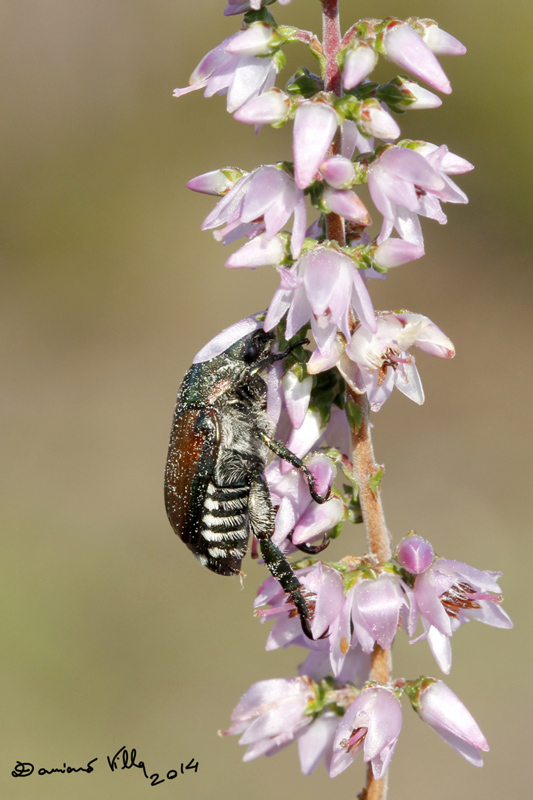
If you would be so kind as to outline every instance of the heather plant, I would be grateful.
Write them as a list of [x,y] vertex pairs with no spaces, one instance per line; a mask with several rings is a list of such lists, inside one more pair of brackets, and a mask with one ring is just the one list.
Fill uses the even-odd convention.
[[[238,734],[246,749],[244,760],[274,754],[295,741],[303,773],[310,774],[322,759],[332,778],[344,771],[360,753],[368,766],[365,800],[386,797],[387,773],[401,729],[403,710],[410,705],[437,734],[469,762],[479,767],[488,742],[463,703],[440,678],[425,675],[407,679],[393,676],[391,650],[396,635],[406,634],[411,642],[426,641],[442,673],[449,674],[452,663],[451,639],[456,630],[471,619],[507,629],[513,625],[501,606],[500,573],[486,571],[437,555],[429,540],[411,530],[395,544],[385,522],[381,496],[383,468],[374,461],[369,414],[378,412],[395,388],[419,405],[425,400],[413,348],[446,360],[455,356],[454,344],[432,320],[417,311],[373,309],[371,281],[386,278],[388,271],[425,255],[420,216],[446,224],[442,203],[467,203],[467,197],[452,179],[474,167],[443,144],[401,138],[401,114],[441,106],[441,98],[414,79],[445,95],[452,87],[436,56],[462,55],[466,48],[432,19],[361,19],[341,35],[338,0],[315,0],[322,11],[322,35],[276,23],[271,10],[274,0],[228,0],[224,15],[242,16],[241,29],[211,50],[195,68],[188,87],[175,90],[176,97],[201,88],[206,96],[226,94],[228,111],[238,121],[255,127],[293,125],[291,158],[248,171],[232,166],[209,171],[189,181],[188,188],[219,198],[201,226],[226,245],[245,240],[225,261],[229,268],[271,267],[279,274],[279,286],[265,310],[227,328],[202,350],[200,360],[228,348],[246,332],[259,328],[276,333],[279,350],[292,346],[289,357],[268,367],[268,415],[280,438],[310,469],[319,492],[330,495],[326,503],[314,502],[301,472],[278,457],[268,465],[265,475],[276,514],[273,542],[287,557],[301,551],[292,564],[310,612],[311,639],[305,635],[291,599],[271,576],[256,593],[255,612],[260,621],[271,624],[266,650],[298,646],[307,653],[297,675],[253,683],[235,707],[230,728],[221,735]],[[361,553],[328,562],[324,548],[349,523],[361,524],[367,535]],[[295,43],[308,48],[316,60],[316,73],[305,67],[282,79],[286,48]],[[371,79],[380,55],[403,71],[383,85]],[[313,347],[294,346],[312,336]],[[360,197],[364,183],[372,205]]]

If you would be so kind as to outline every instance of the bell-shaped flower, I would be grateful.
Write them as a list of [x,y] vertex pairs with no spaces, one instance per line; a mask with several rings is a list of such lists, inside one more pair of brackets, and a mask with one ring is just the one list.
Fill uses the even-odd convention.
[[279,43],[280,38],[275,29],[263,22],[257,22],[250,25],[233,36],[224,49],[232,55],[257,56],[267,56],[271,54]]
[[330,710],[326,710],[306,727],[301,729],[297,739],[301,770],[304,775],[311,774],[323,758],[325,760],[326,768],[329,772],[333,750],[333,743],[339,720],[337,714]]
[[428,353],[443,358],[452,358],[455,353],[454,346],[441,330],[425,316],[407,312],[395,314],[388,312],[381,312],[376,317],[377,331],[373,333],[361,325],[358,326],[345,348],[345,355],[339,360],[339,368],[345,379],[354,391],[367,394],[372,410],[377,411],[387,399],[395,386],[404,394],[418,404],[424,403],[424,394],[414,357],[407,352],[414,345]]
[[[306,211],[303,191],[297,187],[293,178],[285,170],[274,165],[263,165],[240,179],[233,187],[217,204],[201,225],[203,230],[225,226],[217,233],[224,243],[229,243],[244,235],[255,234],[263,231],[266,242],[272,241],[283,228],[292,214],[294,218],[291,239],[291,253],[294,259],[300,254],[305,236],[306,224]],[[238,254],[242,251],[237,251],[229,260],[228,266],[249,266],[238,259]],[[283,256],[277,261],[263,261],[263,263],[276,264],[282,260]]]
[[[321,504],[315,502],[310,495],[308,483],[300,470],[291,467],[287,473],[282,468],[282,462],[277,458],[266,468],[265,475],[268,483],[273,504],[277,509],[274,533],[271,540],[279,547],[290,534],[293,545],[297,546],[311,542],[324,533],[332,528],[342,519],[344,512],[343,503],[336,496]],[[306,463],[314,479],[317,492],[323,495],[327,493],[335,477],[335,469],[331,461],[324,454],[318,453],[311,456]]]
[[376,65],[378,60],[378,56],[374,48],[364,41],[359,40],[346,52],[343,71],[343,83],[345,89],[350,89],[360,84],[372,72]]
[[301,189],[305,189],[313,180],[330,147],[338,127],[338,118],[335,109],[325,101],[318,100],[316,101],[304,101],[297,109],[295,116],[293,134],[293,153],[296,185]]
[[[260,586],[254,604],[256,614],[263,622],[271,619],[275,620],[267,640],[266,649],[272,650],[291,645],[296,645],[327,652],[330,646],[328,641],[318,638],[336,627],[336,617],[341,613],[344,601],[343,585],[341,575],[333,568],[316,561],[311,567],[295,571],[311,615],[310,623],[315,641],[304,636],[295,607],[276,580],[269,578]],[[331,673],[331,668],[326,668],[319,678]]]
[[441,681],[431,681],[427,680],[418,695],[417,700],[414,706],[422,720],[428,724],[442,739],[474,766],[483,766],[483,761],[479,751],[487,752],[490,747],[476,722],[468,710],[455,694]]
[[408,148],[393,146],[384,151],[368,168],[368,186],[373,202],[384,217],[383,225],[377,241],[379,244],[389,237],[394,226],[402,238],[422,246],[423,240],[418,215],[429,217],[443,224],[448,220],[440,207],[440,202],[464,203],[468,202],[466,195],[447,177],[443,169],[439,166],[439,156],[433,151],[426,157],[420,149],[415,150]]
[[205,89],[204,96],[209,98],[215,94],[227,94],[227,111],[232,113],[249,100],[270,89],[274,84],[277,72],[276,64],[273,58],[242,55],[233,55],[225,50],[238,34],[234,34],[208,53],[197,66],[190,78],[188,87],[174,90],[174,96],[178,97],[198,89]]
[[335,737],[329,777],[335,777],[351,765],[358,753],[363,750],[365,763],[371,762],[373,776],[378,780],[385,774],[393,754],[402,727],[402,712],[400,702],[392,690],[384,686],[373,686],[363,690],[349,707],[339,723]]
[[307,252],[289,269],[279,269],[281,283],[271,302],[265,322],[265,330],[272,330],[287,313],[286,337],[290,339],[309,321],[319,350],[326,355],[334,345],[337,331],[341,330],[347,339],[350,335],[350,309],[354,309],[361,322],[371,330],[375,330],[375,317],[370,298],[364,280],[351,258],[333,248],[317,246]]
[[474,165],[465,159],[453,153],[451,153],[446,145],[438,146],[428,142],[425,142],[416,144],[416,151],[424,156],[431,165],[443,175],[463,174],[474,169]]
[[382,48],[385,56],[399,66],[443,93],[448,94],[452,91],[450,83],[436,57],[420,35],[409,25],[409,24],[393,21],[385,30],[382,37]]
[[307,639],[308,654],[305,660],[299,667],[299,674],[310,676],[314,681],[319,681],[328,676],[333,675],[338,684],[349,683],[361,687],[368,681],[371,668],[372,658],[370,654],[365,654],[357,644],[349,647],[343,655],[343,662],[340,668],[336,670],[329,641],[332,635],[336,635],[336,629],[339,624],[338,620],[330,624],[327,635],[315,642]]
[[371,653],[376,643],[384,649],[390,648],[397,632],[402,612],[408,608],[408,601],[399,577],[389,572],[383,572],[377,579],[359,579],[349,591],[346,597],[346,604],[350,608],[353,627],[353,634],[352,643],[358,642],[365,653]]
[[[513,624],[506,612],[501,608],[502,596],[497,579],[501,574],[477,569],[457,561],[438,558],[426,569],[416,575],[413,590],[413,597],[416,610],[420,615],[425,632],[421,638],[427,638],[431,650],[441,670],[446,674],[450,672],[452,657],[450,638],[456,630],[471,619],[499,628],[512,628]],[[408,631],[412,635],[415,627]]]
[[288,679],[271,679],[254,683],[241,698],[231,715],[233,724],[228,730],[220,732],[221,736],[242,734],[239,743],[248,746],[243,761],[249,761],[261,755],[272,755],[291,743],[300,730],[311,723],[313,717],[306,713],[308,707],[315,697],[314,684],[310,679],[303,677]]

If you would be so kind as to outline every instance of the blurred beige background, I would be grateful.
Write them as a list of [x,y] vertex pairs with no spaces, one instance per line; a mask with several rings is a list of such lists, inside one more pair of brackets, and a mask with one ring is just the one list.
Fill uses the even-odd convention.
[[[277,283],[275,271],[228,271],[222,265],[228,253],[198,228],[213,202],[185,190],[186,179],[227,163],[249,168],[290,156],[289,131],[263,130],[258,136],[226,115],[224,99],[204,100],[199,93],[175,101],[171,90],[184,85],[201,55],[237,29],[238,19],[222,18],[223,0],[3,0],[0,8],[2,96],[1,193],[2,510],[0,785],[3,798],[81,798],[271,798],[273,794],[321,798],[325,790],[354,798],[364,782],[362,761],[331,783],[322,765],[312,778],[301,777],[294,746],[274,759],[243,764],[237,739],[217,739],[239,697],[255,680],[295,674],[300,651],[264,653],[265,630],[251,616],[251,602],[265,571],[249,562],[245,588],[204,571],[170,530],[162,503],[162,477],[175,394],[194,353],[221,328],[266,306]],[[398,394],[374,417],[377,457],[387,465],[383,500],[396,541],[412,527],[433,541],[440,554],[504,573],[505,606],[516,622],[512,633],[472,624],[454,637],[454,666],[447,681],[475,715],[492,746],[483,770],[474,769],[448,748],[406,708],[404,730],[390,771],[391,800],[419,797],[493,800],[523,794],[530,761],[531,711],[525,678],[529,671],[531,497],[531,87],[533,71],[529,41],[533,15],[529,1],[342,0],[343,27],[364,16],[432,16],[470,48],[466,58],[442,60],[455,88],[440,110],[402,118],[403,133],[443,144],[477,164],[475,172],[458,179],[470,198],[469,207],[450,207],[447,227],[425,220],[427,256],[373,287],[376,308],[406,307],[432,317],[454,340],[459,355],[450,363],[419,357],[427,398],[420,409]],[[200,770],[153,788],[137,771],[110,773],[105,761],[123,745],[136,748],[150,771],[163,773],[196,757]],[[424,643],[411,647],[402,639],[395,650],[395,675],[440,674]],[[17,759],[43,767],[80,766],[97,756],[94,774],[10,777]],[[272,7],[278,20],[318,29],[318,0],[295,0],[287,8]],[[360,528],[337,551],[362,552]]]

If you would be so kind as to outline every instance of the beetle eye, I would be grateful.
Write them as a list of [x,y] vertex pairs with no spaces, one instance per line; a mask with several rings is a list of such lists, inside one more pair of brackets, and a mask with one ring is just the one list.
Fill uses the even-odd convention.
[[253,342],[249,342],[243,354],[243,360],[247,363],[251,363],[257,360],[258,356],[258,350],[257,345]]

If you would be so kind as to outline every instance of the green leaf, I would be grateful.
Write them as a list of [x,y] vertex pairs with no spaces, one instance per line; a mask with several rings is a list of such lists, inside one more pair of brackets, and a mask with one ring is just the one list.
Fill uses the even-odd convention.
[[363,411],[358,404],[356,404],[350,397],[346,403],[346,413],[347,417],[350,427],[354,432],[358,431],[363,421]]
[[381,466],[377,471],[369,480],[369,486],[374,495],[376,498],[380,490],[382,480],[384,475],[384,470]]

